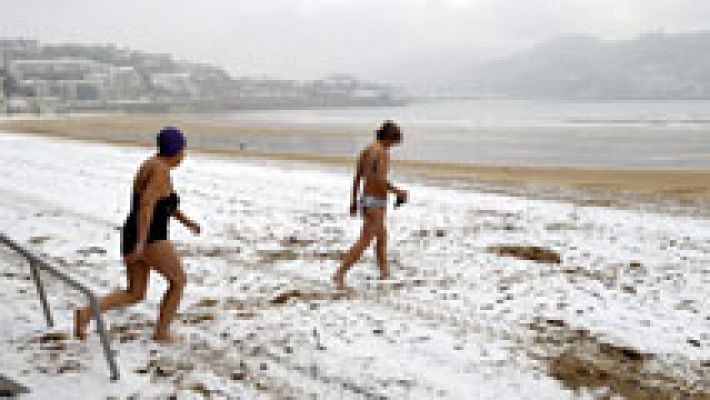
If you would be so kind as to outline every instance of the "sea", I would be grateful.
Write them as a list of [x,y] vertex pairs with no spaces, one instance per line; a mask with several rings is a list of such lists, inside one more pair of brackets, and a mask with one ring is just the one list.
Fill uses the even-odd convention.
[[393,120],[401,125],[404,141],[393,152],[393,158],[479,165],[597,167],[601,168],[702,169],[710,166],[710,101],[631,101],[455,100],[414,102],[402,107],[343,108],[292,110],[248,111],[198,115],[210,123],[319,131],[322,135],[308,136],[238,138],[240,144],[247,148],[265,151],[316,153],[324,155],[352,155],[371,140],[377,127],[385,120]]

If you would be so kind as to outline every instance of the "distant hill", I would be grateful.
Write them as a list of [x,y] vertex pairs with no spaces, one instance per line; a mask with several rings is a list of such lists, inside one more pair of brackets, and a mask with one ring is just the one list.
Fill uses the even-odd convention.
[[485,64],[472,70],[471,79],[465,79],[465,86],[479,93],[496,96],[536,98],[592,99],[710,99],[710,59],[707,55],[710,48],[710,32],[667,34],[658,32],[646,34],[631,40],[606,41],[587,36],[567,36],[545,42],[525,52]]
[[338,107],[387,106],[403,105],[407,101],[390,86],[361,80],[349,74],[332,74],[321,79],[303,81],[256,77],[233,77],[222,68],[202,63],[180,61],[167,54],[141,52],[113,45],[47,44],[32,39],[14,38],[0,39],[0,113],[31,112],[95,111],[182,112],[254,109],[284,109]]

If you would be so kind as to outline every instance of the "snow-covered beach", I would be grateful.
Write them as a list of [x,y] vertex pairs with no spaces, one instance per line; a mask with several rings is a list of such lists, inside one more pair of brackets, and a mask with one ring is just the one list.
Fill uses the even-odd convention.
[[[329,280],[341,253],[357,236],[360,222],[346,215],[350,176],[341,168],[322,169],[287,161],[239,161],[192,154],[173,176],[184,209],[202,223],[205,231],[198,239],[173,223],[172,236],[183,257],[189,283],[173,331],[183,337],[182,343],[164,347],[149,340],[165,282],[153,273],[147,303],[106,314],[123,379],[110,384],[96,334],[85,343],[47,332],[27,264],[9,250],[0,247],[0,316],[5,323],[0,328],[1,373],[31,388],[28,399],[123,398],[263,398],[522,399],[593,398],[609,394],[630,398],[649,396],[710,396],[710,316],[707,309],[710,286],[710,219],[637,210],[587,206],[571,202],[434,186],[412,179],[401,184],[410,191],[412,203],[389,213],[390,256],[394,280],[378,284],[371,251],[348,277],[354,293],[344,296],[333,291]],[[10,134],[0,136],[0,230],[102,293],[125,284],[118,250],[119,228],[129,206],[131,174],[150,150]],[[47,278],[47,288],[58,325],[52,332],[71,333],[71,311],[84,300],[60,282]],[[530,246],[551,251],[546,260],[530,260],[541,253],[521,251]]]

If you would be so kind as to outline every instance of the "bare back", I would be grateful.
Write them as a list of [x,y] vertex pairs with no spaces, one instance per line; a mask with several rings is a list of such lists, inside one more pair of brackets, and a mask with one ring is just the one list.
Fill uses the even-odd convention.
[[134,179],[133,186],[133,193],[139,195],[146,191],[150,187],[151,191],[155,191],[158,197],[163,197],[169,195],[171,190],[171,186],[169,178],[169,171],[157,157],[151,157],[143,162],[139,168]]
[[358,164],[359,171],[364,181],[364,194],[382,199],[386,199],[388,190],[387,178],[389,159],[389,152],[376,141],[365,148],[361,153],[359,157]]

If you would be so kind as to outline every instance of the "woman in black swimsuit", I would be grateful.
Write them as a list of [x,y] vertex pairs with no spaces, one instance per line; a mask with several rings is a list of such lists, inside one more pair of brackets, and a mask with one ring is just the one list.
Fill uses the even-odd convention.
[[[114,292],[100,299],[99,304],[102,310],[113,309],[136,303],[144,299],[146,293],[149,271],[151,267],[163,275],[169,282],[169,288],[161,302],[159,319],[154,332],[154,339],[158,341],[170,341],[169,325],[179,305],[186,278],[179,258],[172,244],[168,239],[168,224],[171,217],[175,218],[195,234],[200,234],[201,227],[180,211],[178,195],[171,189],[170,170],[178,166],[184,157],[185,138],[177,128],[166,127],[157,135],[158,153],[141,164],[134,181],[131,210],[123,226],[121,250],[127,270],[128,288]],[[90,311],[87,307],[75,311],[75,336],[83,340],[86,336],[86,329],[90,319]]]

